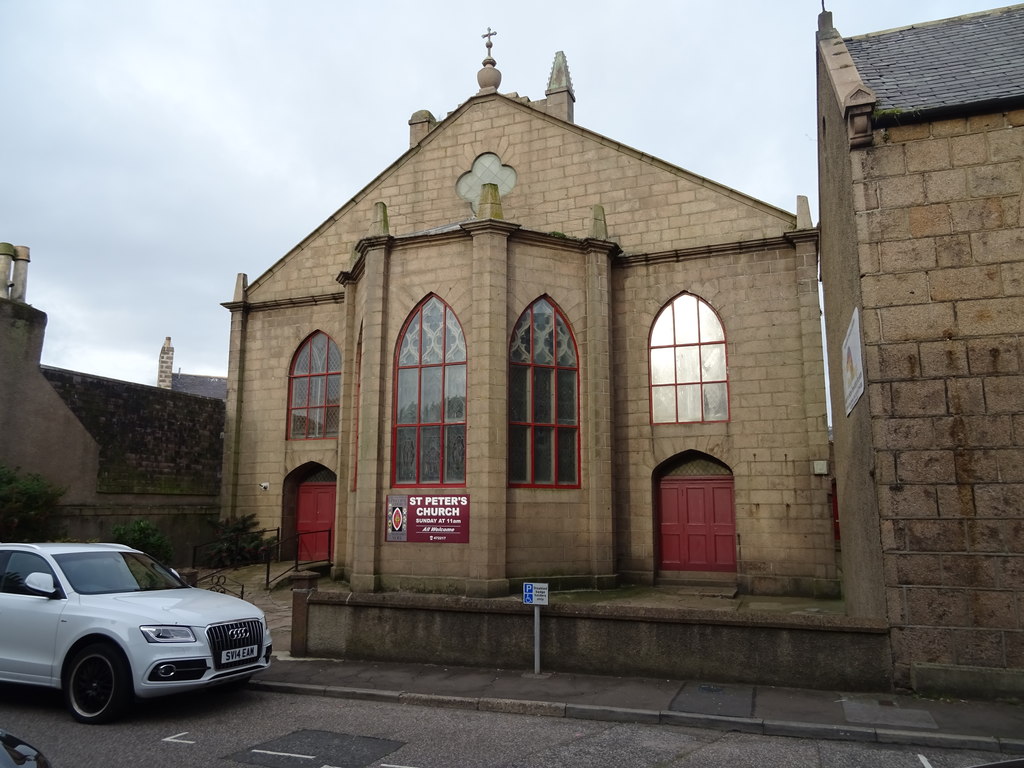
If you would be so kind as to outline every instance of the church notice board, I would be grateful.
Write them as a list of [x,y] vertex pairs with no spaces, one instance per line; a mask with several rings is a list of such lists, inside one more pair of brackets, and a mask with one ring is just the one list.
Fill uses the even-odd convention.
[[470,495],[388,495],[385,512],[386,516],[386,541],[393,542],[450,543],[469,543],[469,523]]

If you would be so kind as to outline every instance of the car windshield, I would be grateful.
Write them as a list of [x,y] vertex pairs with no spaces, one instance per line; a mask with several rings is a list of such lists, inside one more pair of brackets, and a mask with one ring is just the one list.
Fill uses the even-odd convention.
[[76,593],[83,594],[103,594],[175,589],[188,587],[173,572],[150,557],[141,553],[110,551],[57,554],[55,558]]

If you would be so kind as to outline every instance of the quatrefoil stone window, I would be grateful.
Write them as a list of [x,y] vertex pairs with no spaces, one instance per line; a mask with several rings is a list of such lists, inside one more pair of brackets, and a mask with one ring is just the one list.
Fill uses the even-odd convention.
[[476,158],[470,170],[459,177],[456,186],[456,191],[460,197],[469,202],[475,215],[479,201],[481,185],[489,183],[497,184],[499,195],[503,197],[513,189],[517,180],[516,171],[511,166],[502,164],[500,159],[495,153],[485,153]]

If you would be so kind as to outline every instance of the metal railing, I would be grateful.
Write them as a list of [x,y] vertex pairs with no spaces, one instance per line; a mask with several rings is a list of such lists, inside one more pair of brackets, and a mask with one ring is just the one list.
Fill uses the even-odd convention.
[[[269,590],[271,586],[292,571],[298,571],[302,567],[317,565],[330,565],[332,561],[331,557],[333,541],[333,529],[301,532],[285,540],[279,540],[276,546],[277,562],[285,562],[280,553],[294,546],[294,557],[291,566],[271,578],[271,564],[270,549],[268,549],[266,559],[266,567],[265,588]],[[317,558],[311,556],[320,550],[317,545],[321,543],[321,536],[326,536],[326,547],[323,551],[328,555],[323,558]],[[304,553],[308,558],[303,559]]]

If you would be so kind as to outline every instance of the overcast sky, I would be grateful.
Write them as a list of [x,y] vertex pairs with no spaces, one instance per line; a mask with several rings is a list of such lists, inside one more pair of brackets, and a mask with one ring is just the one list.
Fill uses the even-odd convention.
[[[226,375],[229,314],[220,304],[231,299],[237,272],[254,279],[408,149],[408,117],[425,108],[441,119],[477,91],[476,73],[486,52],[481,33],[495,29],[493,54],[503,75],[500,91],[542,99],[555,52],[564,50],[575,87],[577,124],[787,210],[795,210],[796,195],[807,195],[817,220],[813,43],[821,0],[713,0],[507,2],[286,0],[0,0],[4,47],[0,76],[0,240],[31,248],[27,302],[49,314],[43,364],[153,385],[164,336],[172,336],[176,369],[191,374]],[[850,36],[991,8],[993,0],[825,0],[840,33]]]

